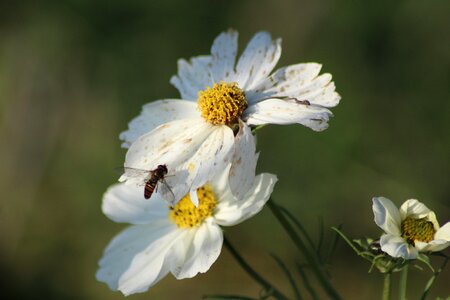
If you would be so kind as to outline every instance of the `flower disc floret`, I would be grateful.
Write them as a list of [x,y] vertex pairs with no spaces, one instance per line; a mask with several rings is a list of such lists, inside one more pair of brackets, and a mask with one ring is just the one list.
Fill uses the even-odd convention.
[[432,241],[436,231],[434,227],[432,222],[428,221],[424,218],[420,219],[416,219],[408,217],[401,222],[401,228],[402,236],[409,244],[414,245],[414,241],[428,242]]
[[197,194],[199,202],[198,208],[192,203],[189,193],[184,197],[174,206],[170,207],[169,218],[172,222],[176,224],[180,228],[190,228],[198,226],[203,223],[204,220],[213,214],[213,212],[217,204],[216,198],[212,189],[209,185],[205,185],[197,190]]
[[231,83],[222,82],[218,83],[215,83],[212,88],[208,87],[198,93],[198,107],[201,112],[202,117],[208,122],[214,125],[231,125],[236,124],[244,111],[248,106],[245,94],[237,85],[237,83]]

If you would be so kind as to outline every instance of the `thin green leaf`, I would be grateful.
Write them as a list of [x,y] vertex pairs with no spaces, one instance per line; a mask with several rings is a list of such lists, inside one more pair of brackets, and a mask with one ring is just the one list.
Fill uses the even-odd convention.
[[296,299],[300,300],[303,298],[302,297],[294,279],[291,273],[287,267],[282,261],[279,257],[274,254],[270,254],[273,259],[275,260],[278,265],[282,270],[284,272],[290,283],[294,292],[295,298]]
[[324,241],[325,236],[324,229],[324,222],[322,217],[320,217],[318,218],[319,228],[319,236],[317,248],[317,251],[319,259],[320,259],[320,254],[322,251],[322,249]]
[[257,132],[259,130],[266,126],[268,124],[261,124],[263,125],[258,125],[251,129],[251,130],[253,134]]
[[450,259],[450,256],[449,256],[442,252],[432,252],[431,251],[430,256],[435,256],[442,257],[448,259]]
[[272,295],[276,298],[281,300],[285,300],[289,299],[285,296],[258,273],[248,264],[234,247],[226,237],[224,237],[224,245],[229,251],[242,268],[257,282],[267,291],[270,291],[270,295]]
[[[330,263],[331,261],[332,256],[336,250],[339,239],[339,235],[336,233],[333,238],[333,239],[329,248],[329,250],[325,257],[325,263]],[[341,230],[342,226],[342,224],[341,224],[337,226],[338,230]]]
[[353,250],[359,255],[360,255],[361,251],[355,247],[354,243],[343,234],[339,229],[335,227],[331,227],[331,229],[335,231]]
[[337,300],[341,298],[338,293],[333,286],[330,281],[323,269],[317,257],[317,254],[307,247],[303,240],[300,238],[295,229],[289,221],[282,212],[277,204],[276,204],[271,197],[267,203],[267,204],[274,216],[285,230],[295,245],[298,249],[304,256],[306,260],[310,263],[312,271],[323,288],[330,298]]
[[315,291],[312,287],[308,278],[305,271],[303,270],[303,266],[298,263],[296,263],[298,272],[302,278],[306,289],[310,295],[313,300],[317,300],[319,299]]
[[419,255],[417,258],[417,260],[421,262],[427,266],[428,266],[430,270],[431,270],[434,274],[436,271],[431,264],[428,257],[425,255]]
[[288,219],[295,224],[297,228],[305,238],[312,250],[317,250],[316,246],[313,241],[311,237],[308,233],[304,227],[301,223],[293,214],[283,207],[279,206],[278,208],[288,217]]

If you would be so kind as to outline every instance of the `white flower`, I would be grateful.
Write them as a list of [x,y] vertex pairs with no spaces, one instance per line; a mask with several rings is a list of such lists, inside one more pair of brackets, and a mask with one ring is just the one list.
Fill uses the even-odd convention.
[[430,252],[441,251],[450,245],[450,222],[446,223],[443,227],[439,226],[434,212],[430,210],[423,204],[417,200],[413,199],[405,201],[399,209],[389,199],[382,197],[373,197],[373,210],[376,224],[385,231],[380,240],[381,249],[392,257],[401,257],[405,259],[413,259],[417,258],[419,252]]
[[254,183],[243,199],[236,199],[231,193],[228,181],[228,167],[220,176],[198,190],[199,204],[197,208],[193,205],[188,195],[181,200],[173,207],[169,207],[167,202],[157,196],[150,200],[145,200],[141,189],[134,186],[119,184],[111,186],[104,195],[102,208],[104,213],[114,221],[134,224],[115,237],[106,248],[103,256],[99,262],[99,269],[95,277],[100,281],[107,283],[112,290],[119,290],[125,295],[146,291],[170,272],[178,279],[191,278],[197,274],[206,272],[218,257],[221,251],[223,236],[222,230],[219,225],[230,226],[240,223],[259,212],[269,198],[277,180],[275,175],[263,174],[256,176]]
[[[205,184],[213,176],[222,170],[231,162],[230,183],[234,195],[240,199],[253,183],[256,163],[252,157],[255,151],[255,141],[249,126],[268,124],[288,124],[299,123],[318,131],[324,130],[331,113],[328,108],[336,106],[340,99],[331,80],[332,76],[328,73],[318,76],[322,65],[315,63],[304,63],[281,68],[271,74],[281,54],[281,39],[273,40],[268,32],[259,32],[253,37],[236,63],[238,32],[231,30],[220,34],[213,43],[210,55],[191,58],[189,62],[182,59],[178,61],[178,75],[171,77],[171,83],[179,90],[182,99],[169,99],[152,102],[145,105],[140,115],[130,122],[128,130],[121,133],[120,137],[124,142],[122,147],[129,148],[124,166],[148,170],[152,170],[162,164],[167,165],[175,195],[177,199]],[[132,183],[141,180],[125,175],[120,180]],[[195,193],[191,193],[194,201]]]

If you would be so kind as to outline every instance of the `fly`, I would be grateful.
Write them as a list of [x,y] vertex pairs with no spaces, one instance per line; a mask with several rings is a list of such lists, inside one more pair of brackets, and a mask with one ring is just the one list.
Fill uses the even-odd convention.
[[158,191],[158,189],[161,189],[161,193],[165,199],[170,203],[173,203],[175,199],[174,193],[166,181],[165,178],[168,172],[167,166],[165,164],[159,165],[153,170],[146,170],[127,167],[118,168],[123,171],[126,176],[133,178],[144,178],[143,182],[138,185],[144,185],[144,199],[150,199],[154,191]]

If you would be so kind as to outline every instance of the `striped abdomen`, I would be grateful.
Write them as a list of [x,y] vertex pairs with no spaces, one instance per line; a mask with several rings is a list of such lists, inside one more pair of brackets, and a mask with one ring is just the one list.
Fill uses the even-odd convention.
[[158,167],[154,170],[150,171],[150,177],[146,182],[145,186],[144,195],[145,199],[149,199],[154,191],[157,185],[159,180],[163,180],[168,171],[166,165],[158,165]]
[[144,194],[145,199],[149,199],[154,191],[158,182],[158,178],[150,178],[146,183],[145,185]]

